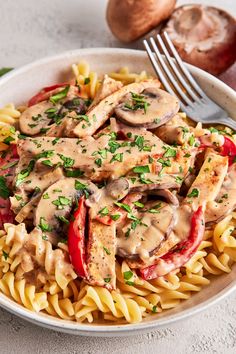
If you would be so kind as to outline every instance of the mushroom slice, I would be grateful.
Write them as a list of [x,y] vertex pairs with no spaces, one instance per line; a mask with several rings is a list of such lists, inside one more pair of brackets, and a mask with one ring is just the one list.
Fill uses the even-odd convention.
[[50,124],[51,119],[49,116],[51,111],[52,112],[56,113],[59,109],[59,105],[56,105],[56,106],[52,103],[48,101],[43,101],[28,108],[22,113],[19,120],[20,128],[21,132],[30,136],[33,136],[39,134],[45,127],[47,128]]
[[163,242],[167,239],[175,224],[176,219],[174,206],[161,201],[157,201],[153,202],[145,203],[145,208],[135,216],[136,220],[139,220],[134,228],[134,216],[131,221],[129,218],[124,226],[123,224],[117,226],[117,249],[118,255],[131,259],[141,259],[145,262],[159,249]]
[[40,227],[49,240],[49,241],[56,245],[58,240],[64,233],[64,229],[68,226],[71,210],[76,200],[82,195],[87,192],[91,193],[96,192],[97,188],[94,184],[87,180],[83,179],[63,178],[58,181],[45,190],[35,210],[34,225]]
[[149,87],[154,87],[159,88],[160,84],[159,80],[155,79],[156,80],[148,80],[138,83],[134,83],[125,86],[120,89],[112,94],[103,99],[94,107],[93,107],[86,113],[88,122],[83,121],[78,123],[78,124],[73,131],[76,136],[80,138],[85,138],[83,137],[91,136],[102,126],[113,113],[115,108],[121,100],[127,93],[132,92],[135,94],[138,94],[144,90]]
[[[21,132],[30,136],[37,135],[43,133],[50,136],[61,136],[70,133],[70,128],[71,122],[75,121],[73,129],[76,124],[76,118],[78,114],[84,114],[87,109],[84,99],[78,97],[78,88],[74,86],[70,86],[69,90],[66,97],[55,102],[49,100],[45,100],[29,107],[22,113],[19,120],[20,128]],[[65,123],[67,119],[69,122],[69,127],[66,129]],[[61,124],[63,127],[62,129]]]
[[168,189],[162,189],[158,190],[154,190],[150,191],[150,194],[153,195],[159,196],[164,198],[166,202],[172,204],[177,207],[179,206],[179,201],[176,195]]
[[116,229],[115,224],[107,226],[95,220],[92,220],[90,216],[89,227],[89,235],[87,251],[87,260],[88,280],[89,284],[103,286],[111,290],[116,287],[115,257],[116,249]]
[[115,113],[118,119],[127,124],[133,126],[144,127],[149,129],[153,129],[158,127],[164,124],[174,116],[178,112],[179,108],[179,103],[177,98],[171,95],[165,91],[157,88],[151,86],[142,91],[140,95],[133,92],[129,92],[128,94],[123,97],[121,102],[115,109]]

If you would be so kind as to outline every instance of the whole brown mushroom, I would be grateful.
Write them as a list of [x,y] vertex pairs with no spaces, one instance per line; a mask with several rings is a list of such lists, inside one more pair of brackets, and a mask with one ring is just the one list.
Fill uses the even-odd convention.
[[157,26],[164,20],[166,20],[171,14],[175,6],[176,0],[109,0],[107,8],[107,21],[110,28],[113,34],[120,40],[127,43],[133,41],[137,39]]
[[185,5],[176,9],[163,29],[167,33],[184,61],[199,67],[208,72],[217,75],[223,72],[235,62],[236,58],[236,22],[234,18],[226,12],[217,8],[200,5]]

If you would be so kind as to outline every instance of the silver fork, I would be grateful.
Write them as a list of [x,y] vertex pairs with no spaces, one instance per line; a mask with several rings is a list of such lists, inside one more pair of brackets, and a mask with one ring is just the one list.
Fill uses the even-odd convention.
[[[151,47],[146,39],[143,42],[154,69],[163,85],[168,92],[178,97],[181,109],[193,120],[197,122],[201,122],[205,124],[222,124],[228,126],[234,130],[236,130],[236,121],[229,117],[228,116],[227,112],[207,96],[195,80],[180,57],[166,32],[163,33],[167,46],[164,42],[161,36],[157,34],[157,41],[165,56],[166,60],[165,61],[153,37],[150,38]],[[154,50],[156,57],[156,59],[153,53]]]

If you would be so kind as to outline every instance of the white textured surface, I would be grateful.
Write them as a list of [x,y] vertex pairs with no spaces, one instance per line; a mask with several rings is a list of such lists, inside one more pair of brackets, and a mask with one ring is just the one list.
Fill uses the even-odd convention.
[[[185,321],[147,334],[124,338],[116,338],[110,339],[77,337],[54,332],[31,325],[0,309],[0,354],[21,353],[97,353],[101,354],[110,353],[122,354],[143,353],[166,353],[236,353],[236,294],[225,301],[201,314]],[[68,49],[84,47],[121,46],[108,31],[104,18],[106,0],[39,0],[1,0],[0,5],[1,24],[0,37],[0,66],[19,66],[41,57],[61,52]],[[236,0],[215,0],[208,3],[226,8],[232,13],[236,14]],[[184,2],[200,2],[198,1],[179,1],[180,4]]]

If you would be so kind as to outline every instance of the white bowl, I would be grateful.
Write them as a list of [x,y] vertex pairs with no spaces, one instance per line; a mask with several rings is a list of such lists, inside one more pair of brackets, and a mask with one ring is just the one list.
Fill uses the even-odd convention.
[[[81,60],[85,60],[89,62],[92,69],[100,74],[117,70],[123,66],[128,66],[130,70],[138,72],[142,70],[146,70],[154,75],[149,60],[144,52],[126,49],[113,49],[95,48],[71,51],[49,58],[43,59],[19,69],[15,70],[3,77],[0,81],[0,106],[9,102],[13,102],[17,105],[24,103],[35,93],[43,87],[58,82],[63,82],[71,73],[71,64]],[[228,295],[236,289],[236,265],[230,274],[212,277],[210,285],[203,288],[199,293],[195,294],[188,300],[183,302],[173,310],[164,311],[163,313],[154,315],[140,323],[136,324],[118,325],[99,325],[73,322],[55,318],[45,314],[38,314],[28,310],[13,301],[4,295],[0,293],[0,306],[13,313],[35,324],[55,330],[79,335],[98,336],[115,336],[135,334],[168,325],[171,323],[182,320],[203,310],[214,304]],[[209,74],[193,66],[189,66],[190,70],[207,94],[224,108],[226,109],[231,117],[236,119],[236,94],[233,90],[217,79]]]

